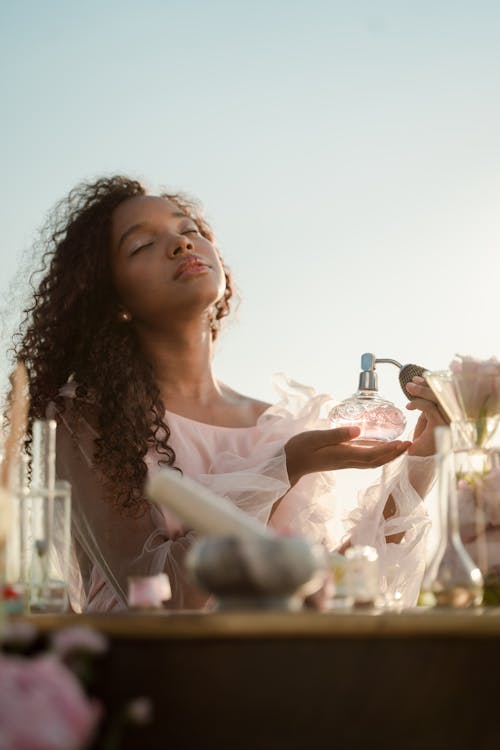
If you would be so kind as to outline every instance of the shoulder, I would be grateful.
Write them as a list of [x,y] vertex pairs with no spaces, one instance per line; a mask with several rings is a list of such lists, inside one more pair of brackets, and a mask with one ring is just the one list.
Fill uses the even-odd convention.
[[248,404],[249,408],[252,412],[253,416],[257,419],[268,409],[271,407],[271,404],[259,400],[253,399],[248,399],[249,403]]
[[236,406],[243,411],[243,410],[256,421],[267,409],[271,407],[271,404],[248,396],[240,393],[221,383],[221,388],[226,398],[232,402]]

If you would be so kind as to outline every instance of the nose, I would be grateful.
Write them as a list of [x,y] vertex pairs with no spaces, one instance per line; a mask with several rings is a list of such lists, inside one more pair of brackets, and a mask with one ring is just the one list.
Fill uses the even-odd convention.
[[192,252],[194,248],[193,244],[189,237],[182,235],[177,235],[170,241],[167,252],[169,258],[173,259],[174,258]]

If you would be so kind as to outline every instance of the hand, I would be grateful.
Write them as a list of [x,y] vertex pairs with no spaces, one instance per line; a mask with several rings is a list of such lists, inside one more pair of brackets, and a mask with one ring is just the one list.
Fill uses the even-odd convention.
[[433,392],[426,382],[425,378],[419,376],[415,376],[412,381],[406,385],[409,392],[416,397],[405,407],[409,410],[420,410],[421,412],[414,431],[413,442],[408,450],[408,455],[429,456],[435,454],[435,446],[434,431],[435,427],[445,425],[449,423],[449,421],[440,408],[437,400]]
[[393,460],[403,453],[411,443],[398,441],[394,442],[379,442],[369,446],[348,442],[360,434],[360,428],[352,426],[326,430],[313,430],[300,433],[291,438],[285,445],[285,450],[289,480],[292,486],[304,475],[315,472],[351,468],[375,468]]

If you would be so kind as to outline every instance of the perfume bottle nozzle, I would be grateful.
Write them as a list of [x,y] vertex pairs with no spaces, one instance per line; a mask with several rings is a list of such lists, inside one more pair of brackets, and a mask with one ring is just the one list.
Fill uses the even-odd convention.
[[376,361],[376,356],[372,353],[364,353],[361,357],[361,370],[359,378],[358,390],[374,391],[378,391],[378,377],[375,371]]
[[392,364],[399,369],[399,379],[400,385],[406,397],[411,400],[415,397],[407,391],[406,386],[412,379],[416,375],[424,375],[426,368],[413,364],[408,364],[404,365],[394,359],[388,358],[377,358],[375,354],[371,353],[364,353],[361,357],[361,372],[359,378],[358,390],[378,391],[378,377],[376,371],[376,365],[382,363]]

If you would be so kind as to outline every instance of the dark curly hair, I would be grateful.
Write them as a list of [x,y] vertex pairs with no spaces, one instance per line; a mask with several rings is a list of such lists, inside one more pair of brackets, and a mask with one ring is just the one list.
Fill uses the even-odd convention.
[[[112,212],[124,200],[147,193],[141,182],[122,176],[113,176],[77,185],[55,208],[41,234],[41,243],[44,250],[39,282],[30,305],[24,311],[24,319],[14,339],[14,352],[17,359],[24,362],[28,373],[31,399],[27,447],[30,451],[31,425],[34,419],[45,418],[47,405],[52,401],[64,412],[64,400],[59,393],[62,386],[71,378],[78,384],[74,406],[77,415],[88,412],[90,395],[98,437],[95,444],[94,462],[104,478],[108,497],[129,515],[139,515],[145,507],[143,486],[147,471],[144,457],[152,446],[166,465],[175,465],[175,454],[168,442],[170,431],[164,419],[165,408],[149,362],[144,357],[132,326],[122,324],[118,319],[119,301],[112,280],[110,258]],[[198,204],[182,194],[162,193],[162,197],[172,202],[193,219],[202,235],[214,243],[213,232],[201,215]],[[233,293],[232,279],[225,266],[226,287],[223,297],[216,303],[212,331],[213,340],[217,337],[219,327],[215,323],[229,313],[229,303]]]

